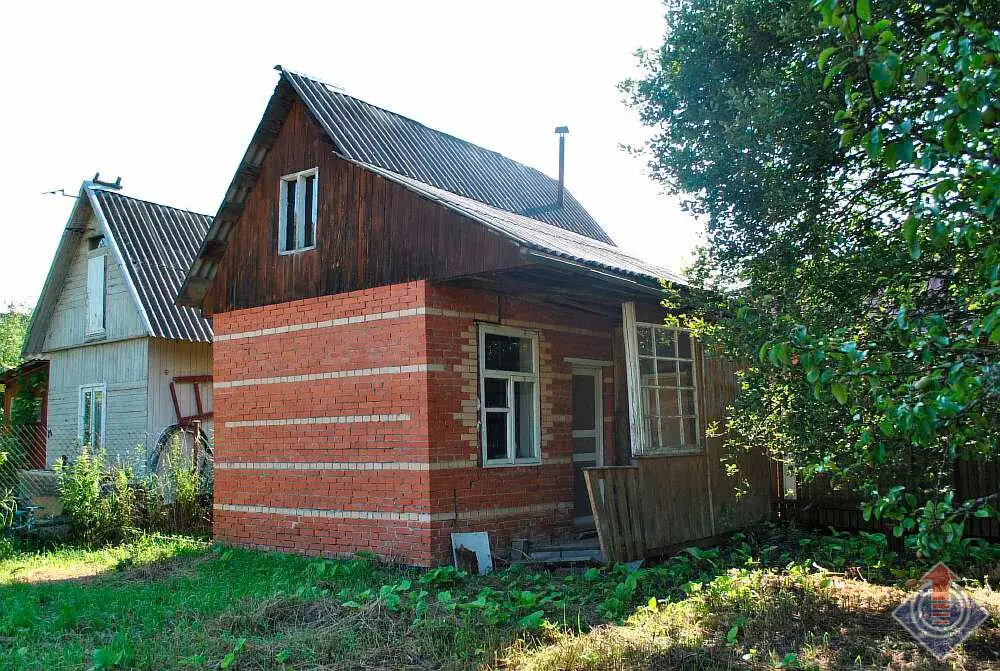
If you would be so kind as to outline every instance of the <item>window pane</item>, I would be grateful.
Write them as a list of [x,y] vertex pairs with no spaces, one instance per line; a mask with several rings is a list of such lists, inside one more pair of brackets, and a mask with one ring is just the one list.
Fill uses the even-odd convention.
[[316,176],[312,175],[305,179],[305,209],[304,242],[303,247],[311,247],[315,241],[315,223],[314,216],[316,205],[315,201],[316,195]]
[[637,327],[639,355],[653,355],[652,334],[652,329],[648,327]]
[[296,249],[295,232],[295,211],[296,189],[297,184],[295,180],[281,182],[286,191],[285,226],[285,237],[286,245],[284,251],[290,251]]
[[524,338],[488,333],[485,336],[485,361],[487,369],[518,372],[532,372],[533,366],[532,342],[530,338]]
[[647,432],[649,440],[649,446],[653,448],[657,448],[661,446],[660,423],[659,417],[655,415],[647,415],[646,420]]
[[82,419],[82,432],[81,439],[83,444],[88,446],[92,445],[92,435],[91,431],[92,425],[92,392],[87,390],[82,393],[81,407]]
[[679,331],[677,332],[678,344],[678,357],[692,359],[691,340],[689,332]]
[[681,420],[678,418],[663,418],[661,422],[663,432],[661,445],[664,447],[677,447],[681,445],[680,430],[680,424]]
[[589,375],[574,375],[572,379],[572,430],[594,430],[595,426],[597,402],[594,377]]
[[643,388],[642,392],[643,412],[644,416],[654,416],[659,414],[657,402],[657,395],[658,389],[651,387],[649,388]]
[[696,426],[696,421],[694,417],[684,418],[685,444],[689,446],[700,445],[700,437],[697,433]]
[[486,412],[486,454],[488,460],[503,459],[507,458],[507,412]]
[[490,408],[508,408],[507,393],[508,379],[488,378],[484,379],[485,397],[485,407]]
[[660,357],[672,357],[676,356],[675,338],[675,331],[663,327],[655,329],[655,335],[656,355]]
[[534,393],[535,382],[519,382],[514,382],[514,392],[515,412],[514,417],[516,446],[514,455],[518,458],[534,458],[537,454],[535,443],[535,428],[537,421],[535,414]]
[[657,360],[657,385],[664,386],[677,387],[677,362],[673,360]]
[[664,417],[668,416],[677,417],[681,415],[676,388],[660,388],[658,392],[659,394],[659,414]]
[[682,361],[678,363],[680,376],[679,377],[680,382],[678,386],[687,387],[693,387],[694,383],[693,378],[693,364],[689,361]]
[[691,416],[695,415],[695,395],[693,390],[681,390],[682,408],[684,415]]
[[93,418],[93,427],[92,431],[94,438],[93,443],[96,448],[103,448],[104,444],[104,438],[101,432],[102,428],[104,411],[104,392],[101,390],[95,390],[93,394],[94,401]]

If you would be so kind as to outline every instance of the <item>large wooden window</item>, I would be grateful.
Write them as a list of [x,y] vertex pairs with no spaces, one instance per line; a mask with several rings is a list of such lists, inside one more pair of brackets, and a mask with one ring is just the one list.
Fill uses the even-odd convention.
[[537,337],[533,332],[481,324],[479,336],[480,425],[483,465],[494,466],[539,463],[540,438]]
[[96,247],[88,258],[87,270],[86,318],[85,337],[98,337],[104,335],[105,329],[106,262],[107,256],[100,247]]
[[696,373],[694,344],[688,330],[634,321],[634,307],[627,305],[624,312],[631,429],[633,436],[632,445],[634,454],[670,454],[698,452],[702,449],[701,430],[697,399],[698,382]]
[[278,227],[278,239],[279,253],[286,254],[314,248],[316,243],[316,229],[318,209],[318,168],[308,170],[284,176],[280,182]]
[[99,450],[105,448],[106,404],[106,386],[102,384],[81,385],[79,393],[79,439],[81,444],[93,450]]

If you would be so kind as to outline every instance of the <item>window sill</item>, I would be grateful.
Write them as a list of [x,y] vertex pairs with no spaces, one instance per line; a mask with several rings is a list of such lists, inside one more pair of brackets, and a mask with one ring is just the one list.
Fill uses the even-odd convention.
[[281,251],[283,250],[278,251],[279,256],[291,256],[302,253],[310,251],[316,249],[316,245],[315,245],[299,249]]
[[102,340],[106,339],[106,330],[102,330],[97,332],[89,333],[85,333],[84,338],[84,342],[90,342]]
[[533,459],[531,460],[523,460],[512,462],[483,462],[481,465],[482,468],[502,468],[529,467],[538,466],[542,463],[540,459]]
[[643,453],[644,454],[633,455],[633,459],[656,459],[674,457],[695,456],[704,454],[704,449],[700,447],[685,447],[687,448],[667,449]]

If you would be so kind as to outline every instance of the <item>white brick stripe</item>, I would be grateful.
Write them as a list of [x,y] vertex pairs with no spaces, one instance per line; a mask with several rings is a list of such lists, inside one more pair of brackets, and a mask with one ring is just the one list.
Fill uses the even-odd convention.
[[357,369],[318,373],[225,381],[215,382],[214,389],[224,389],[236,387],[312,381],[408,373],[435,372],[444,371],[446,367],[442,364],[416,364],[412,365]]
[[284,516],[394,521],[432,522],[437,521],[476,521],[500,518],[521,514],[553,512],[567,512],[573,508],[573,502],[561,502],[517,507],[485,509],[468,511],[437,513],[405,513],[372,511],[334,510],[307,508],[295,508],[215,503],[213,508],[220,511],[246,513],[286,515]]
[[[422,315],[438,316],[486,321],[496,321],[496,315],[483,313],[464,312],[437,308],[419,307],[402,310],[340,318],[329,320],[288,325],[228,334],[216,334],[214,338],[215,343],[232,340],[237,340],[309,330],[331,328],[360,323],[405,318]],[[510,320],[506,320],[502,323],[511,326],[541,329],[595,337],[610,338],[610,333],[562,325]]]
[[217,470],[236,470],[269,471],[297,470],[318,471],[326,470],[335,471],[419,471],[442,470],[477,467],[477,462],[473,460],[453,460],[429,463],[423,462],[220,462],[216,461],[213,466]]
[[427,513],[397,513],[370,511],[356,511],[330,510],[306,508],[293,508],[228,504],[214,504],[213,509],[229,512],[253,513],[282,515],[298,517],[312,517],[342,519],[381,520],[431,522],[431,515]]
[[225,423],[226,428],[240,428],[278,426],[365,423],[380,423],[409,421],[411,418],[409,414],[383,414],[381,415],[358,415],[278,419],[231,421]]

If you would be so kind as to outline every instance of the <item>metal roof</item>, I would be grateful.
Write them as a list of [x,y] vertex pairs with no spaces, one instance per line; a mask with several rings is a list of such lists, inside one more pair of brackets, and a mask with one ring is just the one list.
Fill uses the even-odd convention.
[[351,160],[385,169],[446,191],[487,204],[495,208],[522,215],[613,245],[613,240],[566,189],[562,208],[556,206],[559,182],[539,171],[500,154],[426,126],[414,120],[363,101],[317,79],[285,69],[280,69],[283,78],[290,83],[334,144],[339,154]]
[[647,284],[663,280],[682,285],[689,284],[683,276],[665,268],[657,266],[625,253],[617,247],[531,218],[511,213],[375,166],[361,163],[361,165],[461,215],[472,219],[536,252],[575,262],[596,270],[603,270],[637,279]]
[[129,197],[115,191],[87,186],[85,190],[97,215],[106,226],[119,250],[125,272],[130,280],[153,337],[199,342],[211,342],[213,337],[212,325],[197,309],[175,305],[175,298],[211,224],[213,217]]

